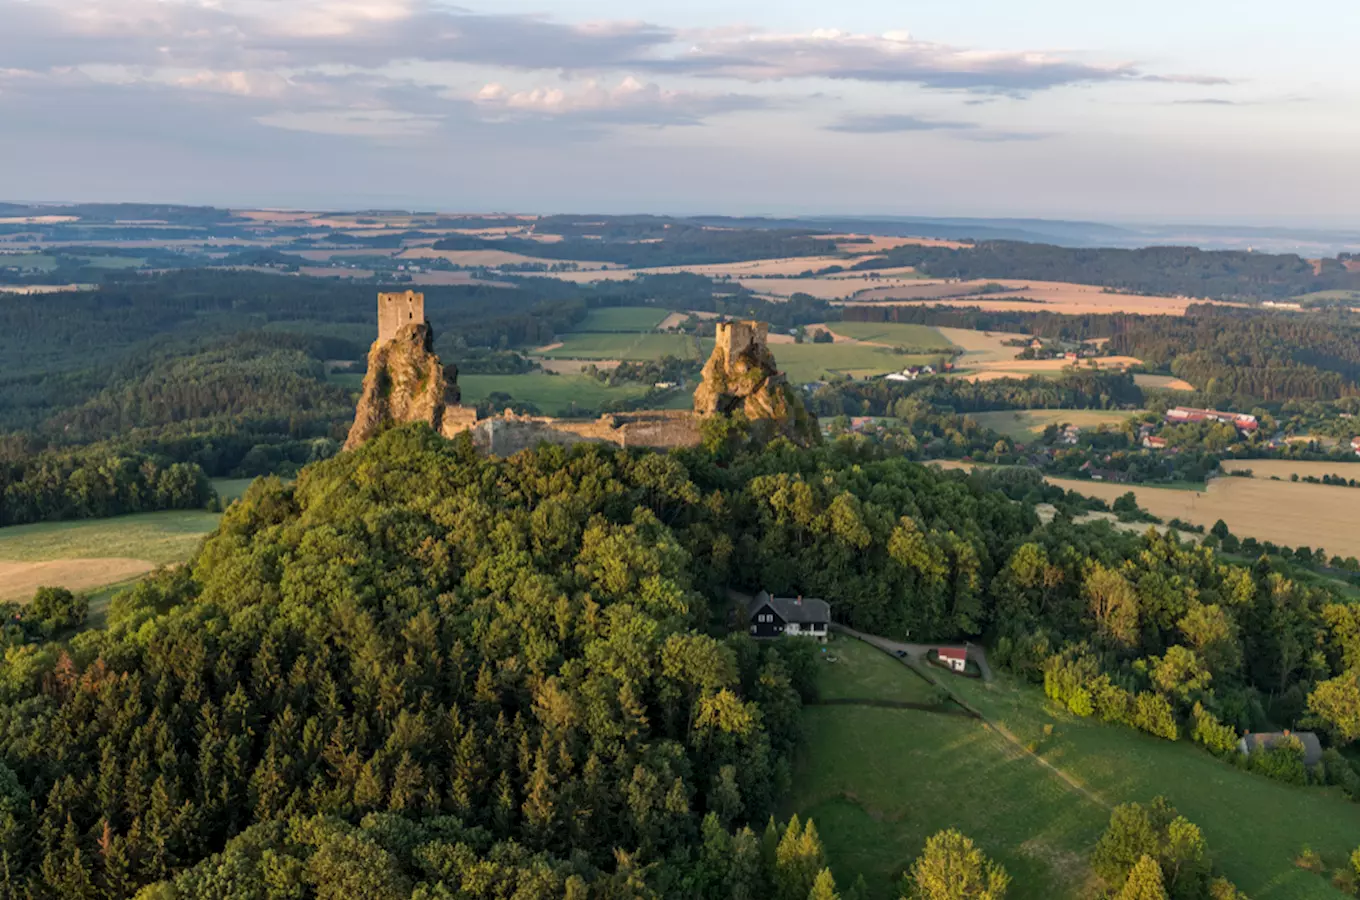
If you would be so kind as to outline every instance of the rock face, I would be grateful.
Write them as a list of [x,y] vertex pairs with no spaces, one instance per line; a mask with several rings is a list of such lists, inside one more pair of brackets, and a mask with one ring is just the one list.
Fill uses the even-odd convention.
[[358,447],[375,436],[388,425],[424,421],[445,437],[451,437],[473,426],[476,420],[475,411],[459,406],[460,394],[456,381],[457,371],[451,366],[448,375],[433,350],[433,331],[423,320],[399,326],[390,340],[378,339],[370,350],[363,391],[345,449]]
[[779,371],[768,345],[768,323],[741,321],[717,325],[716,346],[702,373],[702,382],[694,394],[694,410],[700,417],[725,416],[740,412],[759,430],[788,437],[801,444],[815,443],[819,436],[815,421],[809,417],[799,398],[783,373]]

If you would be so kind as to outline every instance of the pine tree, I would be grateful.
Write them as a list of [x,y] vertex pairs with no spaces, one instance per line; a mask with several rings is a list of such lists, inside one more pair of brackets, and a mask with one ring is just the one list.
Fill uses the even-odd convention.
[[936,834],[927,841],[923,855],[912,865],[904,894],[918,900],[1003,900],[1011,880],[1002,867],[988,859],[971,840],[956,830],[950,829]]
[[1154,858],[1145,854],[1134,866],[1130,872],[1122,890],[1116,895],[1116,900],[1168,900],[1168,895],[1163,884],[1163,874],[1160,866]]
[[808,900],[840,900],[840,896],[837,892],[834,879],[829,869],[823,868],[818,874],[811,890],[808,895]]

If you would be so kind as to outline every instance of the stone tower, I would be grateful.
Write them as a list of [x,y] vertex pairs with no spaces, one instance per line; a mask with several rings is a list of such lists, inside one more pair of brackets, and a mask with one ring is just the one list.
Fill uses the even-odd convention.
[[722,348],[727,359],[734,359],[745,354],[758,344],[761,349],[767,347],[769,324],[764,322],[746,320],[726,323],[719,323],[716,327],[716,347]]
[[426,323],[424,308],[424,294],[409,291],[378,294],[378,343],[385,343],[394,339],[401,328],[408,325],[422,325]]

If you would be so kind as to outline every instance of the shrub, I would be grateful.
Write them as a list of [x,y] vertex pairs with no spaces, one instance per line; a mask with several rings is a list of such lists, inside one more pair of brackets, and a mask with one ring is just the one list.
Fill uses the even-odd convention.
[[1235,729],[1222,723],[1211,713],[1204,709],[1201,704],[1196,703],[1192,713],[1194,724],[1191,738],[1215,754],[1222,757],[1236,752],[1238,737]]
[[1307,771],[1303,763],[1304,751],[1302,743],[1295,736],[1287,735],[1268,748],[1259,748],[1253,751],[1249,757],[1250,769],[1271,778],[1297,785],[1307,784]]
[[1294,862],[1297,867],[1316,873],[1320,874],[1325,870],[1325,865],[1320,854],[1308,846],[1304,846]]

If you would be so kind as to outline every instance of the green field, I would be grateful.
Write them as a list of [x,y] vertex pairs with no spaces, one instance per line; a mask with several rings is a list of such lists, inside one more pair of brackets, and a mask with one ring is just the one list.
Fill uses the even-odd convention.
[[776,359],[779,369],[785,372],[792,383],[798,384],[820,380],[830,375],[846,375],[856,378],[864,378],[899,371],[909,366],[931,363],[938,360],[938,354],[930,355],[898,354],[887,348],[854,343],[824,344],[804,343],[800,344],[777,344],[770,347]]
[[669,315],[669,311],[643,307],[595,308],[589,311],[585,320],[574,329],[576,333],[592,333],[649,332],[655,330]]
[[19,269],[43,272],[49,272],[57,268],[57,261],[55,257],[40,253],[29,253],[9,254],[0,254],[0,268],[14,267]]
[[221,515],[205,511],[169,511],[99,519],[11,526],[0,529],[0,559],[27,562],[69,559],[126,558],[145,560],[157,564],[181,562],[188,559],[197,548],[203,536],[215,528]]
[[1031,440],[1042,435],[1045,428],[1051,424],[1061,425],[1072,424],[1083,430],[1095,430],[1102,424],[1116,429],[1136,412],[1130,411],[1072,410],[1009,410],[969,414],[981,425],[1019,441]]
[[698,342],[690,336],[678,334],[641,333],[570,333],[562,337],[559,347],[540,353],[542,357],[558,359],[605,360],[655,360],[667,355],[683,358],[698,358],[711,352],[712,340]]
[[92,257],[80,257],[81,262],[85,265],[93,268],[114,269],[122,270],[139,268],[146,265],[146,260],[142,258],[118,256],[96,256]]
[[[615,387],[608,386],[588,376],[533,373],[517,375],[466,375],[459,378],[463,404],[471,406],[476,405],[493,393],[506,393],[516,400],[532,403],[545,414],[558,416],[571,414],[573,402],[578,408],[595,408],[610,400],[636,398],[648,393],[645,385],[632,384]],[[686,395],[686,406],[690,402]]]
[[[819,700],[848,699],[890,699],[907,702],[930,703],[935,699],[937,689],[892,657],[860,641],[842,639],[834,642],[822,656],[822,673],[819,679]],[[913,677],[903,678],[904,672]]]
[[837,322],[830,325],[835,334],[864,341],[904,348],[914,352],[925,353],[950,354],[957,348],[935,328],[922,325],[891,323]]
[[[974,720],[928,712],[847,706],[810,707],[804,713],[807,741],[794,774],[794,811],[815,818],[839,884],[848,885],[863,873],[875,898],[895,899],[898,880],[930,834],[956,826],[1007,867],[1015,881],[1009,896],[1015,900],[1089,897],[1095,887],[1086,860],[1116,804],[1164,795],[1203,830],[1219,866],[1254,900],[1306,900],[1342,897],[1324,878],[1293,867],[1292,860],[1306,843],[1322,853],[1329,866],[1337,867],[1360,839],[1360,807],[1331,790],[1292,787],[1238,770],[1187,742],[1170,742],[1048,709],[1041,690],[1001,676],[992,684],[961,678],[948,679],[952,690],[1036,751],[1051,769],[990,726]],[[862,670],[859,684],[845,683],[856,672],[827,665],[822,681],[834,693],[877,694],[884,699],[915,699],[919,678],[904,667],[895,681],[878,668]],[[832,643],[831,652],[850,657],[846,638]]]

